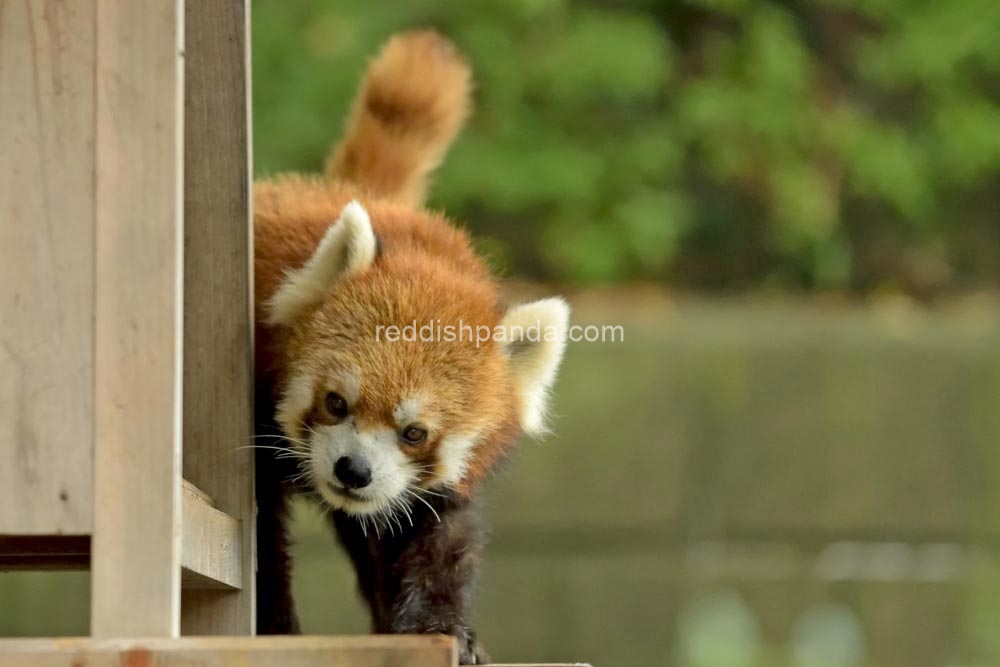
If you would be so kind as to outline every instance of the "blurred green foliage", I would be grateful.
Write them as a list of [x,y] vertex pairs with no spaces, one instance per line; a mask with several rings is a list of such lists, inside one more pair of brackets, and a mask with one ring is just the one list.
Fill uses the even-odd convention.
[[442,168],[431,202],[471,226],[500,266],[530,277],[583,284],[652,279],[695,288],[899,289],[927,296],[958,287],[1000,282],[1000,4],[994,0],[786,0],[595,1],[533,0],[481,3],[456,0],[386,1],[257,0],[254,4],[254,71],[255,159],[258,175],[287,170],[317,170],[338,132],[366,61],[391,32],[418,26],[435,26],[455,40],[475,65],[477,114]]

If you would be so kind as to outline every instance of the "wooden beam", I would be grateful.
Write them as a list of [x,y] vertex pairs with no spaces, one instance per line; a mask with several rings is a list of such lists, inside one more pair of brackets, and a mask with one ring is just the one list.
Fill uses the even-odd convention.
[[92,526],[93,358],[94,168],[94,49],[96,2],[81,0],[67,3],[0,2],[0,314],[0,534],[89,534]]
[[[243,541],[241,522],[216,508],[213,499],[185,480],[182,489],[182,529],[181,572],[183,588],[196,589],[237,590],[243,585],[243,554],[239,546]],[[88,569],[90,564],[90,536],[47,535],[41,536],[24,536],[0,536],[0,571],[17,570],[65,570]]]
[[243,527],[240,521],[215,508],[213,500],[188,482],[184,480],[182,498],[182,551],[181,555],[182,585],[185,589],[208,589],[239,590],[243,584]]
[[94,637],[178,636],[180,614],[182,297],[183,259],[182,177],[183,119],[183,0],[143,3],[126,0],[100,0],[97,13],[96,212],[96,271],[94,529],[92,543],[91,630]]
[[457,664],[457,651],[454,638],[442,636],[374,636],[309,637],[191,637],[172,640],[155,639],[143,640],[40,639],[20,640],[0,640],[0,663],[28,667],[110,667],[155,665],[159,667],[272,667],[277,664],[286,667],[452,667]]
[[253,400],[252,240],[250,207],[249,58],[248,38],[249,4],[246,0],[207,0],[186,3],[185,181],[185,244],[184,357],[184,477],[212,496],[219,510],[236,519],[242,527],[236,543],[211,547],[227,551],[211,558],[240,566],[241,571],[227,573],[235,590],[185,590],[182,597],[182,633],[187,634],[253,634],[255,627],[254,587],[255,511],[252,438]]

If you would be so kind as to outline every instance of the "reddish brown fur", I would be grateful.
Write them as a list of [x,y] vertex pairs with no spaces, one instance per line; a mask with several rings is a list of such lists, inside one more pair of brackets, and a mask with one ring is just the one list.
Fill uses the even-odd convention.
[[[484,264],[471,250],[468,237],[437,214],[412,210],[392,202],[363,199],[383,249],[372,270],[339,284],[316,314],[291,331],[275,330],[264,324],[266,305],[288,271],[303,266],[346,203],[359,194],[354,188],[301,177],[286,177],[277,181],[260,183],[255,186],[255,292],[258,328],[258,367],[280,387],[283,370],[291,363],[318,376],[350,361],[367,371],[361,398],[354,410],[369,419],[390,423],[393,405],[409,391],[419,390],[418,381],[433,382],[433,407],[440,420],[436,433],[447,435],[454,428],[490,428],[476,449],[460,492],[470,493],[502,457],[516,435],[516,397],[507,366],[495,342],[489,339],[478,346],[470,342],[375,342],[377,325],[441,322],[496,327],[505,312],[497,288]],[[317,388],[320,397],[328,388]]]
[[[275,432],[274,404],[294,373],[315,380],[312,405],[295,417],[305,425],[331,423],[324,399],[344,370],[360,369],[359,395],[351,401],[351,422],[357,429],[393,423],[393,408],[416,393],[420,396],[420,420],[428,423],[429,441],[403,450],[420,469],[420,484],[431,485],[441,461],[434,455],[443,437],[477,432],[479,437],[457,488],[445,489],[412,506],[408,526],[397,535],[368,534],[356,519],[336,510],[331,519],[355,566],[360,587],[371,609],[376,632],[447,633],[457,636],[462,664],[488,660],[466,622],[481,542],[472,494],[519,436],[519,399],[509,361],[497,341],[378,342],[375,335],[379,326],[429,323],[497,327],[506,311],[490,273],[471,248],[468,236],[436,213],[421,210],[428,179],[468,114],[470,71],[448,42],[428,31],[395,36],[369,68],[344,139],[329,160],[326,178],[287,176],[254,185],[258,397],[262,432]],[[348,203],[356,198],[366,210],[380,247],[372,265],[333,284],[320,303],[297,315],[291,325],[269,325],[268,304],[290,273],[304,266]],[[264,448],[258,452],[258,632],[266,634],[296,632],[299,628],[291,594],[287,521],[288,462]]]
[[469,113],[470,72],[460,55],[448,41],[431,31],[418,31],[404,34],[391,39],[367,71],[364,84],[354,106],[344,141],[337,148],[329,160],[326,171],[329,179],[361,184],[373,194],[415,206],[423,205],[429,175],[438,165]]

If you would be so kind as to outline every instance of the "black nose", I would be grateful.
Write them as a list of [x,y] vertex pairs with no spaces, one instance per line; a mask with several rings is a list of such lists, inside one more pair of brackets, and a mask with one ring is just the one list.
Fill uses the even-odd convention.
[[347,488],[354,489],[359,489],[369,485],[372,478],[370,467],[362,460],[348,456],[343,456],[335,463],[334,470],[334,474]]

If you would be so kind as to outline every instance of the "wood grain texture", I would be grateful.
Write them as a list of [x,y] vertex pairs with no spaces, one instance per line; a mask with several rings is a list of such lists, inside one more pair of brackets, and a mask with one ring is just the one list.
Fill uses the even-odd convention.
[[252,438],[253,390],[253,356],[251,295],[252,245],[250,202],[248,4],[241,0],[210,0],[186,3],[185,213],[184,396],[184,476],[214,498],[219,509],[242,522],[242,544],[230,547],[242,550],[240,591],[184,591],[182,602],[182,630],[184,634],[252,634],[254,626],[255,507]]
[[186,589],[208,589],[237,590],[243,585],[244,555],[242,550],[243,538],[243,526],[240,521],[215,508],[212,499],[185,480],[182,491],[182,550],[181,554],[182,586]]
[[375,636],[301,637],[204,637],[196,638],[101,641],[83,639],[35,640],[0,640],[0,664],[24,667],[146,667],[153,665],[160,667],[272,667],[276,665],[283,667],[452,667],[458,663],[454,638],[442,636]]
[[0,534],[87,534],[91,531],[93,363],[92,307],[93,303],[94,153],[94,77],[95,1],[83,0],[73,3],[0,1],[0,314]]
[[95,405],[95,511],[93,540],[91,630],[94,637],[178,636],[180,600],[182,271],[183,9],[183,0],[136,4],[128,0],[100,0],[97,24],[96,262]]

